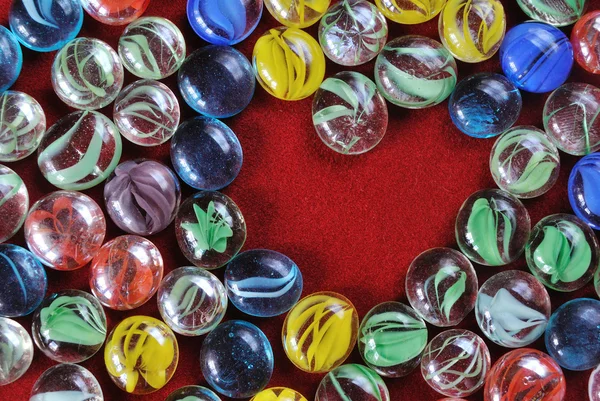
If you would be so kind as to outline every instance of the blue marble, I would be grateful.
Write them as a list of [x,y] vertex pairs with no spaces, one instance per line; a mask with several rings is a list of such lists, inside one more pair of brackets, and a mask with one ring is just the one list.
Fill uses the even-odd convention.
[[10,244],[0,244],[0,316],[7,317],[18,317],[27,315],[33,312],[43,300],[45,296],[47,288],[47,278],[46,273],[43,267],[33,254],[24,248]]
[[218,392],[228,397],[237,398],[249,398],[256,394],[266,387],[271,377],[274,367],[274,360],[272,348],[266,336],[259,328],[252,324],[241,320],[232,320],[221,324],[206,336],[203,343],[200,354],[200,363],[202,372],[209,385]]
[[178,78],[178,84],[182,95],[187,104],[199,113],[210,117],[225,118],[238,114],[248,106],[254,94],[256,82],[251,64],[245,56],[234,48],[226,46],[216,46],[210,45],[195,51],[185,60],[179,71]]
[[175,170],[181,179],[193,188],[207,190],[216,190],[226,187],[236,178],[242,166],[243,156],[241,145],[237,137],[229,127],[217,119],[201,116],[183,122],[178,128],[171,140],[171,159]]
[[263,9],[263,0],[188,0],[187,5],[187,16],[191,26],[198,36],[210,43],[217,45],[233,45],[242,41],[250,35],[255,29],[261,17]]
[[224,277],[225,286],[230,300],[240,311],[253,316],[266,317],[276,316],[285,313],[295,305],[301,296],[303,285],[302,275],[297,265],[288,257],[278,252],[264,249],[255,249],[241,253],[232,260],[227,266]]
[[552,315],[547,326],[545,336],[545,343],[549,354],[565,369],[579,371],[590,369],[600,364],[600,301],[587,298],[579,298],[568,302],[560,306]]
[[519,117],[522,106],[522,100],[520,92],[510,81],[500,74],[490,73],[480,73],[468,77],[460,81],[451,95],[449,102],[449,110],[452,121],[463,133],[476,138],[486,138],[499,135],[511,127]]
[[0,94],[12,86],[20,74],[23,62],[23,55],[19,43],[13,34],[9,30],[2,26],[0,26]]
[[552,91],[564,83],[569,76],[573,65],[573,48],[567,36],[556,27],[540,22],[525,22],[514,27],[507,33],[501,46],[499,54],[502,69],[505,75],[519,88],[529,92],[542,93]]
[[600,153],[591,153],[578,161],[573,168],[570,175],[568,183],[568,195],[571,206],[575,214],[596,230],[600,230]]
[[76,37],[81,29],[83,21],[83,10],[79,0],[13,0],[9,15],[9,22],[11,29],[19,41],[25,46],[35,51],[46,52],[57,50]]

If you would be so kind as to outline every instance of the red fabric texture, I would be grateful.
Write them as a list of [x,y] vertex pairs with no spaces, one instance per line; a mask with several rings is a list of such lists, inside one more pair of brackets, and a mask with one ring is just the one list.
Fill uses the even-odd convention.
[[[463,201],[476,190],[495,186],[488,167],[489,153],[495,139],[475,139],[462,134],[451,123],[446,103],[424,110],[408,110],[389,105],[390,115],[388,133],[376,149],[362,156],[342,156],[328,149],[317,136],[312,125],[311,98],[296,102],[285,102],[271,97],[258,84],[256,93],[249,107],[238,116],[224,120],[236,133],[243,146],[244,164],[238,178],[223,191],[239,205],[247,221],[248,235],[244,249],[265,248],[279,251],[291,257],[300,267],[304,277],[304,295],[323,290],[335,291],[345,295],[354,303],[361,318],[374,306],[385,301],[396,300],[407,303],[404,287],[406,270],[413,258],[426,249],[441,246],[456,247],[454,232],[455,217]],[[162,389],[150,395],[138,396],[124,393],[113,384],[106,371],[102,351],[81,365],[94,373],[101,384],[106,401],[163,401],[170,392],[185,385],[207,385],[199,368],[199,352],[203,337],[178,337],[180,352],[179,366],[172,380]],[[287,360],[281,342],[281,329],[285,316],[263,319],[245,316],[230,305],[225,319],[241,318],[258,325],[272,342],[275,358],[275,372],[268,386],[287,386],[296,389],[312,400],[323,375],[303,373]],[[37,53],[24,49],[25,60],[22,74],[12,89],[29,93],[41,103],[46,113],[49,126],[71,111],[52,91],[50,69],[55,53]],[[567,177],[577,158],[562,154],[560,180],[546,195],[525,202],[534,224],[543,217],[557,212],[572,213],[567,197]],[[188,53],[206,44],[194,34],[187,21],[184,0],[153,0],[144,15],[167,17],[182,29],[188,45]],[[418,369],[406,378],[386,380],[393,401],[434,401],[444,398],[426,385]],[[0,401],[26,401],[35,381],[43,371],[56,364],[36,349],[34,361],[28,372],[13,384],[0,388]],[[55,189],[41,176],[34,155],[20,162],[7,164],[23,177],[30,192],[31,203]],[[172,224],[162,233],[149,237],[161,250],[165,263],[165,274],[178,267],[190,264],[178,249]],[[49,293],[70,288],[89,291],[89,266],[72,272],[59,272],[48,269]],[[542,128],[542,110],[547,95],[523,93],[524,107],[517,125],[529,124]],[[80,35],[100,38],[115,48],[124,27],[104,26],[87,15]],[[142,157],[151,158],[170,164],[169,143],[153,148],[138,147],[125,140],[122,161]],[[389,22],[391,39],[404,34],[422,34],[438,40],[437,17],[424,24],[413,26]],[[588,372],[566,372],[568,401],[587,400]],[[250,59],[255,41],[268,29],[279,25],[265,9],[260,25],[251,36],[236,47]],[[125,317],[140,313],[160,318],[154,296],[146,305],[126,313],[107,310],[110,330]],[[460,79],[479,71],[501,72],[497,55],[480,65],[458,62]],[[550,291],[553,310],[569,299],[585,296],[596,297],[591,283],[581,290],[567,295]],[[522,256],[516,263],[502,268],[476,266],[480,284],[493,274],[506,269],[528,270]],[[505,1],[509,27],[528,19],[514,1]],[[594,76],[575,65],[570,81],[591,83],[600,86],[600,76]],[[10,0],[0,0],[0,23],[7,26]],[[483,336],[476,324],[474,314],[470,313],[460,327],[469,329]],[[105,209],[102,194],[103,184],[86,191]],[[494,361],[508,351],[487,341]],[[107,217],[108,231],[107,240],[123,233]],[[196,115],[179,96],[184,120]],[[374,62],[353,69],[372,77]],[[327,76],[346,69],[327,61]],[[22,229],[10,242],[25,246]],[[163,81],[178,94],[176,79],[172,77]],[[347,362],[363,363],[356,348]],[[30,331],[32,317],[16,319]],[[600,9],[600,0],[591,0],[588,10]],[[184,184],[184,198],[195,192]],[[429,326],[430,339],[441,330]],[[481,391],[467,400],[482,401]],[[126,84],[137,79],[126,71]],[[544,352],[543,339],[533,345]],[[113,105],[101,110],[111,117]],[[316,37],[317,25],[306,30]],[[224,268],[215,272],[222,279]]]

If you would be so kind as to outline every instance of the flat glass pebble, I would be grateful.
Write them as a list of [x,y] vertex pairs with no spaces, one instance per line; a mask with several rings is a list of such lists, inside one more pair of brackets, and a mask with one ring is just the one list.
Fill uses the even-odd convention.
[[187,17],[192,28],[198,36],[208,42],[217,45],[234,45],[246,39],[255,29],[261,18],[263,10],[263,0],[231,0],[227,1],[217,0],[187,0]]
[[226,288],[228,297],[236,308],[249,315],[263,317],[271,317],[280,315],[286,312],[294,306],[301,296],[303,285],[302,275],[297,265],[288,257],[278,252],[264,249],[254,249],[239,254],[227,265],[224,277],[224,284]]
[[36,312],[33,318],[32,331],[34,341],[40,350],[49,358],[59,362],[68,363],[77,363],[87,360],[97,353],[103,345],[106,338],[107,330],[106,316],[98,299],[85,292],[77,290],[65,290],[54,294],[45,299]]
[[86,12],[95,19],[104,24],[113,25],[125,25],[138,18],[144,13],[150,2],[150,0],[81,0],[81,3]]
[[255,395],[265,388],[271,377],[274,367],[274,359],[271,345],[263,332],[253,324],[239,320],[231,320],[219,325],[204,339],[200,353],[200,362],[202,373],[208,384],[218,392],[228,397],[235,398],[248,398]]
[[303,298],[291,309],[285,320],[282,331],[283,346],[286,354],[292,363],[301,370],[311,373],[319,373],[328,372],[342,364],[348,357],[355,345],[358,333],[358,315],[352,303],[343,295],[332,292],[317,292]]
[[128,25],[119,39],[118,52],[124,67],[133,74],[139,77],[147,79],[163,79],[177,72],[186,57],[186,44],[182,33],[176,25],[169,20],[161,17],[143,17]]
[[192,188],[206,190],[217,190],[228,186],[237,176],[241,169],[243,161],[243,153],[241,145],[236,135],[226,124],[214,118],[199,116],[184,122],[179,126],[171,141],[171,160],[175,170],[179,177]]
[[522,99],[519,90],[506,78],[500,74],[490,73],[480,73],[467,77],[458,83],[449,100],[449,110],[451,119],[458,129],[469,136],[477,138],[487,138],[499,135],[511,127],[517,120],[522,110]]
[[246,224],[243,216],[239,208],[232,199],[221,193],[214,191],[200,191],[182,203],[177,214],[175,222],[175,232],[178,244],[185,257],[195,265],[209,270],[218,268],[225,265],[238,254],[246,239]]
[[389,20],[402,24],[419,24],[432,19],[442,10],[445,5],[447,0],[415,0],[401,1],[401,2],[394,0],[375,0],[376,5]]
[[431,324],[440,327],[456,326],[474,309],[478,288],[478,282],[475,270],[468,259],[461,253],[449,248],[434,248],[425,251],[416,257],[408,268],[405,285],[406,295],[411,305],[422,318]]
[[20,74],[23,62],[23,56],[21,48],[15,36],[9,30],[2,26],[0,26],[0,49],[2,49],[2,53],[0,55],[0,94],[12,86]]
[[81,366],[73,364],[60,364],[52,367],[45,371],[36,381],[32,389],[29,401],[69,401],[74,400],[97,401],[104,401],[102,390],[97,380],[91,372]]
[[491,358],[488,348],[483,339],[471,331],[458,329],[445,331],[434,337],[425,349],[421,365],[422,376],[429,386],[439,393],[449,396],[462,397],[473,394],[483,387],[486,376],[491,367]]
[[600,120],[596,118],[600,111],[600,89],[592,85],[581,83],[567,83],[555,90],[547,99],[544,107],[543,116],[544,128],[549,137],[559,149],[569,154],[580,156],[600,150]]
[[438,41],[419,35],[408,35],[394,39],[387,43],[378,57],[375,66],[375,80],[379,89],[387,100],[398,106],[414,109],[426,108],[439,104],[449,96],[456,86],[458,70],[454,57]]
[[121,91],[115,102],[114,107],[113,119],[122,136],[138,146],[156,146],[166,142],[173,136],[179,124],[180,118],[180,109],[178,100],[170,88],[159,82],[151,80],[140,80],[131,84]]
[[325,73],[325,57],[317,41],[309,34],[299,29],[281,27],[271,29],[258,39],[253,50],[252,63],[256,78],[260,85],[271,95],[283,100],[301,100],[313,94],[319,87],[323,80]]
[[508,31],[500,49],[500,60],[503,71],[507,78],[520,89],[535,93],[544,93],[552,91],[564,83],[569,76],[573,65],[573,49],[571,43],[564,33],[557,28],[544,23],[530,21],[515,26]]
[[594,369],[590,375],[588,385],[588,393],[589,401],[600,401],[600,365]]
[[525,250],[525,254],[530,271],[542,284],[554,290],[568,292],[577,290],[587,284],[592,278],[600,263],[600,247],[592,229],[576,216],[565,214],[556,214],[544,218],[535,225]]
[[540,196],[552,188],[558,179],[560,167],[560,158],[557,148],[544,132],[534,126],[518,126],[508,130],[498,138],[492,149],[489,163],[492,176],[497,185],[502,189],[520,198],[532,198]]
[[106,368],[111,379],[120,389],[129,393],[142,395],[154,392],[165,386],[173,376],[177,367],[179,358],[179,349],[176,337],[166,324],[159,320],[148,316],[133,316],[127,318],[119,323],[110,334],[106,342],[104,357]]
[[210,45],[198,49],[189,56],[182,65],[178,74],[178,83],[181,94],[188,105],[201,114],[209,117],[226,118],[238,114],[248,106],[254,94],[256,83],[251,64],[241,52],[229,46],[218,46]]
[[343,401],[347,400],[366,401],[390,401],[390,395],[385,383],[377,373],[370,368],[357,364],[348,364],[337,367],[327,374],[320,383],[315,397],[315,401]]
[[11,169],[3,165],[0,165],[0,214],[2,217],[0,220],[0,243],[7,241],[14,236],[22,226],[25,220],[29,207],[29,196],[27,188],[25,184],[19,175]]
[[296,391],[290,388],[282,387],[272,387],[264,390],[254,396],[250,401],[308,401],[303,395]]
[[531,226],[530,218],[527,209],[516,197],[505,191],[494,189],[484,189],[474,193],[464,202],[457,216],[455,230],[457,242],[461,251],[475,263],[491,266],[500,266],[505,265],[517,259],[522,253],[529,237]]
[[102,108],[110,104],[118,95],[122,87],[124,78],[123,66],[117,54],[109,45],[102,41],[94,38],[81,37],[73,40],[68,43],[57,53],[53,63],[51,77],[54,90],[59,98],[69,106],[78,109],[93,110]]
[[6,91],[0,95],[0,161],[5,162],[11,162],[23,159],[35,152],[41,141],[43,135],[46,129],[46,119],[45,114],[40,104],[32,97],[22,92],[12,91]]
[[475,308],[475,314],[478,325],[487,338],[499,345],[510,348],[524,347],[532,343],[544,334],[550,315],[551,306],[549,296],[544,286],[532,275],[523,271],[509,270],[494,275],[483,284],[479,291]]
[[51,127],[43,137],[38,150],[38,165],[45,178],[52,184],[59,188],[69,190],[84,190],[97,185],[106,179],[116,167],[120,159],[122,151],[121,136],[112,121],[102,114],[92,111],[76,111],[62,118]]
[[320,139],[330,148],[338,153],[354,155],[366,152],[378,145],[386,133],[388,124],[388,108],[375,83],[365,76],[356,72],[347,71],[338,73],[327,79],[322,83],[313,100],[312,115],[314,126]]
[[322,18],[329,6],[332,0],[313,0],[309,1],[299,0],[264,0],[264,4],[268,11],[277,21],[286,26],[296,28],[305,28],[314,24]]
[[530,18],[556,26],[566,26],[574,23],[581,18],[587,7],[587,0],[516,0],[521,8]]
[[29,368],[32,362],[34,353],[32,340],[27,331],[17,322],[11,319],[0,317],[0,348],[3,352],[0,355],[0,387],[14,382],[24,375]]
[[600,153],[592,153],[579,160],[572,169],[568,183],[568,195],[571,206],[576,215],[595,230],[600,230]]
[[144,159],[129,160],[118,165],[104,186],[104,198],[107,212],[114,223],[122,230],[132,234],[143,235],[151,235],[162,231],[167,228],[174,219],[180,203],[181,191],[178,179],[172,170],[160,162]]
[[571,35],[571,40],[573,47],[575,59],[580,66],[587,71],[596,74],[600,74],[600,10],[596,10],[585,15],[574,25]]
[[35,51],[46,52],[57,50],[76,37],[80,32],[83,22],[83,11],[79,0],[13,0],[8,16],[11,29],[19,41],[26,47]]
[[445,47],[458,59],[465,62],[475,63],[490,59],[498,50],[503,41],[506,29],[506,15],[501,1],[497,0],[449,0],[440,14],[438,28],[440,38]]
[[158,309],[163,319],[174,332],[187,336],[199,336],[210,332],[221,322],[227,309],[228,301],[225,288],[219,279],[211,273],[203,269],[195,267],[181,267],[172,271],[164,278],[159,287],[157,297]]
[[326,56],[335,63],[346,66],[354,66],[363,64],[375,58],[383,48],[386,42],[388,34],[388,26],[385,18],[375,5],[365,0],[344,0],[331,6],[321,20],[319,27],[319,41]]
[[358,348],[362,358],[368,366],[382,376],[396,378],[408,375],[420,364],[421,358],[428,339],[428,331],[424,321],[411,307],[398,302],[384,302],[371,309],[363,319],[359,328],[358,339]]
[[191,385],[182,387],[174,391],[167,397],[165,401],[221,401],[221,399],[211,390],[205,387],[199,386]]
[[106,232],[106,222],[102,210],[93,199],[82,193],[70,191],[57,191],[49,194],[37,201],[31,208],[25,222],[25,239],[29,248],[43,264],[57,270],[74,270],[82,267],[91,261],[98,252],[104,240]]

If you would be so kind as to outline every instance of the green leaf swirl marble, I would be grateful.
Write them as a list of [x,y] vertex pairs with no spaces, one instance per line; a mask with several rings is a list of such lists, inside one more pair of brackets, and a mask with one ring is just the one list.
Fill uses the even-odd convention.
[[359,400],[382,401],[390,401],[390,395],[386,385],[379,375],[373,370],[358,364],[347,364],[338,367],[327,374],[322,380],[317,390],[315,401],[334,401]]
[[46,128],[46,118],[43,110],[40,104],[32,97],[22,92],[11,91],[7,91],[0,95],[0,161],[5,162],[11,162],[23,159],[33,153],[39,145]]

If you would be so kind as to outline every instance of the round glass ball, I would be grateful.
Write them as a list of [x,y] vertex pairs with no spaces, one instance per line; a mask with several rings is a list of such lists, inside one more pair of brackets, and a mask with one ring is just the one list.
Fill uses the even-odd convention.
[[3,217],[0,220],[0,244],[13,237],[21,228],[26,218],[29,208],[29,192],[22,178],[15,172],[11,169],[3,165],[0,165],[0,215]]
[[0,26],[0,48],[4,50],[0,55],[0,93],[3,92],[12,86],[19,76],[22,68],[23,60],[23,54],[19,43],[13,33],[3,26]]
[[591,153],[578,161],[571,171],[568,182],[568,195],[571,206],[574,212],[578,217],[595,230],[600,230],[600,153]]
[[33,386],[29,401],[46,400],[56,398],[57,396],[64,400],[67,397],[83,399],[86,401],[104,401],[104,399],[101,387],[94,375],[86,369],[76,364],[60,364],[47,369],[37,380]]
[[11,319],[0,317],[0,347],[3,351],[0,361],[2,362],[0,369],[0,387],[14,382],[24,375],[29,368],[33,360],[34,350],[31,338],[27,331],[17,322]]
[[0,95],[0,162],[14,162],[25,158],[35,152],[41,141],[46,129],[46,119],[45,114],[40,104],[32,97],[22,92],[12,91],[6,91]]

